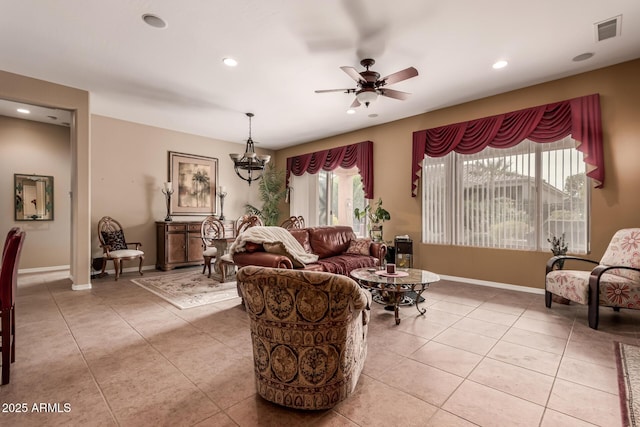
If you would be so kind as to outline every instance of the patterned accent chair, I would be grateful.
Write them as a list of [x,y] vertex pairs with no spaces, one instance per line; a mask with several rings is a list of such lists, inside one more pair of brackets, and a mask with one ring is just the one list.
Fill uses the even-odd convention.
[[265,399],[279,405],[297,409],[314,410],[330,408],[349,396],[354,390],[363,367],[367,353],[367,333],[371,295],[359,287],[357,283],[348,277],[323,272],[247,266],[238,270],[237,281],[243,292],[245,308],[250,318],[250,326],[254,357],[257,392]]
[[[589,327],[597,329],[599,318],[599,306],[608,306],[617,311],[621,308],[640,309],[640,228],[621,229],[616,232],[600,262],[572,256],[554,256],[547,262],[545,284],[545,303],[547,308],[551,307],[552,295],[557,295],[580,304],[589,304]],[[563,270],[561,266],[568,260],[576,260],[596,265],[591,271],[572,270]]]
[[104,275],[106,266],[108,260],[112,260],[114,265],[115,273],[115,281],[117,281],[123,270],[123,261],[139,259],[139,274],[143,275],[142,268],[144,257],[144,252],[139,249],[143,245],[139,242],[126,242],[123,229],[120,223],[109,216],[105,216],[100,219],[98,223],[98,236],[102,250],[103,248],[103,256],[101,276]]

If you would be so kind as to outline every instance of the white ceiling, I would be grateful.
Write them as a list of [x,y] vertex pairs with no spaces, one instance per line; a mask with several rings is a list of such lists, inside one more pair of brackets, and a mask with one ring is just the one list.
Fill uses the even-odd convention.
[[[483,97],[611,65],[640,57],[640,0],[458,0],[454,1],[390,0],[76,0],[0,0],[0,69],[90,91],[91,113],[241,143],[246,140],[249,128],[245,112],[254,112],[253,137],[265,147],[275,149],[375,125]],[[354,96],[341,93],[315,94],[316,89],[350,88],[356,85],[339,67],[352,66],[361,71],[360,60],[369,56],[377,61],[372,69],[384,76],[413,65],[420,76],[392,85],[393,89],[413,93],[407,101],[384,98],[350,116],[345,113]],[[594,24],[622,14],[621,36],[596,43]],[[144,13],[154,13],[169,23],[166,29],[150,28],[141,18]],[[225,67],[221,60],[229,55],[240,62],[236,68]],[[510,62],[507,68],[495,71],[490,65],[501,58]],[[590,60],[575,63],[572,58],[587,51],[595,54]]]

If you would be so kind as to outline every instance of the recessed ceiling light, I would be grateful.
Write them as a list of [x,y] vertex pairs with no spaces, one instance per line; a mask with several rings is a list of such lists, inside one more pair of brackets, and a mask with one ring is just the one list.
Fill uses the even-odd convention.
[[575,56],[572,60],[572,61],[577,62],[583,61],[589,59],[594,56],[594,53],[588,52]]
[[506,67],[508,64],[508,62],[504,60],[500,60],[496,62],[491,66],[495,69],[500,69]]
[[345,112],[348,114],[355,114],[356,112],[356,110],[354,109],[349,109]]
[[223,63],[228,66],[230,67],[234,67],[238,65],[238,63],[235,59],[228,57],[223,59]]
[[143,14],[142,17],[143,21],[150,26],[162,29],[167,27],[167,23],[163,19],[156,15],[152,14]]
[[17,112],[24,114],[30,114],[30,110],[23,108],[19,108],[18,107]]

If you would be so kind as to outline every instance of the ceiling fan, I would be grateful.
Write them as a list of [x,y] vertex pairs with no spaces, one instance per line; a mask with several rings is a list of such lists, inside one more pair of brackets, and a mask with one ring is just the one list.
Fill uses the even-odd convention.
[[372,59],[368,58],[360,61],[360,64],[367,69],[359,73],[354,67],[346,66],[339,67],[358,83],[356,89],[340,89],[316,90],[315,93],[339,92],[350,93],[355,93],[356,97],[349,108],[355,108],[364,103],[367,108],[371,102],[377,99],[378,94],[379,95],[401,100],[405,100],[410,94],[408,93],[386,88],[386,86],[417,76],[418,72],[413,66],[391,74],[380,79],[380,74],[369,69],[376,62]]

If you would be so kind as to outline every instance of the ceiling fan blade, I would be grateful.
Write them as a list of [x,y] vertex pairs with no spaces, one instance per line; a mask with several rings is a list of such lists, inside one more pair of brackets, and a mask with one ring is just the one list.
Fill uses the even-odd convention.
[[346,73],[354,80],[359,83],[361,82],[365,82],[365,81],[360,74],[354,67],[346,66],[342,66],[341,69]]
[[410,67],[405,69],[389,75],[379,80],[380,86],[393,84],[413,77],[418,76],[418,71],[414,67]]
[[395,90],[391,89],[379,89],[379,91],[380,95],[396,99],[403,100],[407,99],[410,95],[410,93]]
[[348,93],[355,92],[355,89],[350,88],[348,89],[337,89],[319,90],[315,90],[315,93],[322,93],[337,92],[341,92]]
[[350,106],[349,108],[356,108],[360,106],[361,104],[356,97],[353,102]]

